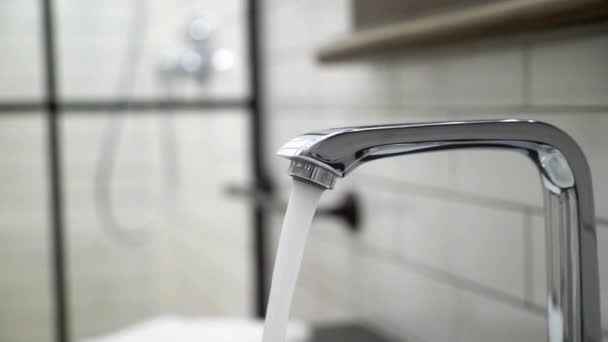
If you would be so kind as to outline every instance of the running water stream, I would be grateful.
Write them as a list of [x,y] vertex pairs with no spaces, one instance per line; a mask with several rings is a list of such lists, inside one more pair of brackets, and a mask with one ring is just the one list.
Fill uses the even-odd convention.
[[262,338],[262,342],[283,342],[286,336],[291,304],[310,227],[320,198],[324,190],[320,187],[299,181],[294,179],[292,189],[282,227],[276,256],[264,329]]

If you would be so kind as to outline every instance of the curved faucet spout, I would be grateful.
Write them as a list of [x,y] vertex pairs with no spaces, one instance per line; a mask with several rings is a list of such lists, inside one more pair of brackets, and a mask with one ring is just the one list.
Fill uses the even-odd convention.
[[590,171],[585,156],[574,140],[561,130],[548,124],[530,120],[495,120],[491,121],[460,121],[337,128],[307,133],[293,139],[281,147],[277,154],[292,160],[289,171],[293,177],[330,189],[334,186],[337,177],[345,177],[361,164],[377,159],[422,152],[467,148],[478,148],[485,147],[511,149],[525,152],[538,168],[545,191],[545,206],[547,253],[547,296],[548,332],[549,341],[601,341],[600,305],[594,206]]

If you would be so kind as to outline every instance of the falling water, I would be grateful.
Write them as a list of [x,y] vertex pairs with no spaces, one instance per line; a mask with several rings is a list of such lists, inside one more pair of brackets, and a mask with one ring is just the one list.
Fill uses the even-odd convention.
[[262,342],[283,342],[285,339],[290,308],[308,234],[312,220],[320,198],[323,192],[322,188],[299,181],[294,180],[288,206],[283,223],[274,268],[266,318],[263,334]]

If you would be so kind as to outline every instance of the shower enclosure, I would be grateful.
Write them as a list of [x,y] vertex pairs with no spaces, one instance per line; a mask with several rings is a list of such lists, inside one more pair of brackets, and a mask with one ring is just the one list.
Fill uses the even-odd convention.
[[[0,192],[0,266],[4,272],[0,285],[0,341],[70,341],[105,334],[146,319],[168,314],[196,316],[263,316],[265,303],[264,236],[265,213],[261,205],[230,200],[222,193],[222,185],[231,182],[251,183],[267,191],[269,187],[262,159],[263,149],[259,49],[258,11],[256,1],[144,1],[10,0],[0,4],[0,136],[2,186]],[[208,61],[192,57],[185,36],[191,33],[198,16],[208,19],[213,51],[221,52]],[[162,71],[164,56],[177,56],[187,70],[193,64],[209,63],[218,70],[202,79],[169,76]]]

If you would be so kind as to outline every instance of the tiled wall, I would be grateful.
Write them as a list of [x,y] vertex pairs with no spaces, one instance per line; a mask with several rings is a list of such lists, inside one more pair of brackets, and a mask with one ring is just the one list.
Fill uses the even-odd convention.
[[[229,183],[243,184],[247,182],[247,147],[244,140],[227,139],[221,132],[231,131],[245,137],[247,119],[242,112],[181,113],[176,115],[178,181],[177,198],[174,208],[163,206],[158,197],[167,195],[163,190],[163,160],[159,155],[162,150],[159,126],[167,123],[153,114],[140,114],[129,117],[123,135],[124,142],[118,154],[113,185],[114,211],[126,229],[148,229],[147,243],[132,245],[111,239],[104,229],[95,200],[95,172],[102,130],[108,118],[85,113],[73,114],[64,121],[65,140],[66,212],[70,276],[71,310],[74,336],[79,337],[106,333],[136,322],[162,314],[203,315],[248,315],[251,311],[251,274],[248,204],[229,198],[222,190]],[[221,147],[212,149],[213,144]]]
[[[249,171],[246,112],[237,110],[221,111],[181,111],[174,115],[177,138],[177,178],[179,183],[175,213],[164,212],[157,199],[163,195],[162,125],[169,125],[164,112],[137,113],[125,117],[112,187],[117,214],[128,227],[138,226],[152,216],[150,242],[136,246],[126,246],[111,239],[105,234],[95,202],[95,172],[106,124],[118,116],[97,112],[64,112],[61,123],[62,132],[66,235],[71,327],[73,339],[107,333],[160,314],[208,315],[250,315],[252,311],[249,204],[225,196],[225,184],[247,184]],[[232,50],[237,58],[235,68],[225,71],[202,85],[190,79],[174,83],[172,97],[194,99],[205,97],[238,99],[246,94],[246,66],[240,56],[244,56],[242,9],[240,1],[144,1],[87,1],[53,0],[57,27],[60,97],[64,100],[110,100],[117,97],[157,100],[167,98],[167,88],[157,73],[161,54],[185,49],[184,27],[200,8],[219,22],[213,38],[217,47]],[[0,342],[51,341],[53,332],[47,171],[46,118],[40,113],[3,113],[0,117],[0,184]],[[43,93],[39,0],[0,1],[0,101],[40,101]],[[136,80],[131,91],[122,94],[117,88],[124,56],[128,29],[136,7],[141,17],[147,13],[141,58],[136,65]]]
[[[50,339],[52,326],[49,248],[46,176],[45,170],[46,160],[43,152],[45,147],[44,121],[40,113],[32,112],[0,117],[0,147],[3,157],[0,163],[0,177],[2,184],[0,192],[0,268],[3,274],[0,283],[0,341],[45,341]],[[7,1],[0,3],[0,101],[13,101],[40,100],[42,88],[41,77],[39,27],[37,21],[38,12],[37,1]]]
[[49,341],[51,327],[50,314],[51,307],[50,286],[49,236],[47,228],[47,214],[45,160],[42,153],[44,134],[41,116],[34,113],[24,113],[22,117],[7,118],[0,126],[0,148],[4,157],[0,163],[0,175],[3,185],[0,189],[0,268],[3,274],[0,281],[0,341]]
[[[544,231],[541,188],[536,170],[524,156],[508,151],[465,151],[418,155],[371,163],[358,169],[352,176],[339,182],[336,189],[325,194],[323,204],[331,204],[346,190],[358,191],[362,200],[364,221],[361,233],[349,234],[339,222],[318,218],[311,231],[292,316],[315,321],[358,321],[401,341],[537,341],[546,339],[544,309],[545,288]],[[600,270],[604,329],[608,329],[608,151],[608,38],[607,29],[599,28],[586,33],[568,32],[531,36],[515,41],[476,43],[404,57],[398,60],[321,65],[315,61],[315,48],[350,29],[349,0],[327,1],[291,1],[266,1],[265,31],[270,143],[268,156],[290,137],[316,128],[380,123],[499,118],[530,118],[549,122],[565,130],[577,140],[588,157],[593,172],[598,223]],[[283,193],[288,193],[287,161],[269,157]],[[275,234],[281,222],[277,216]]]

